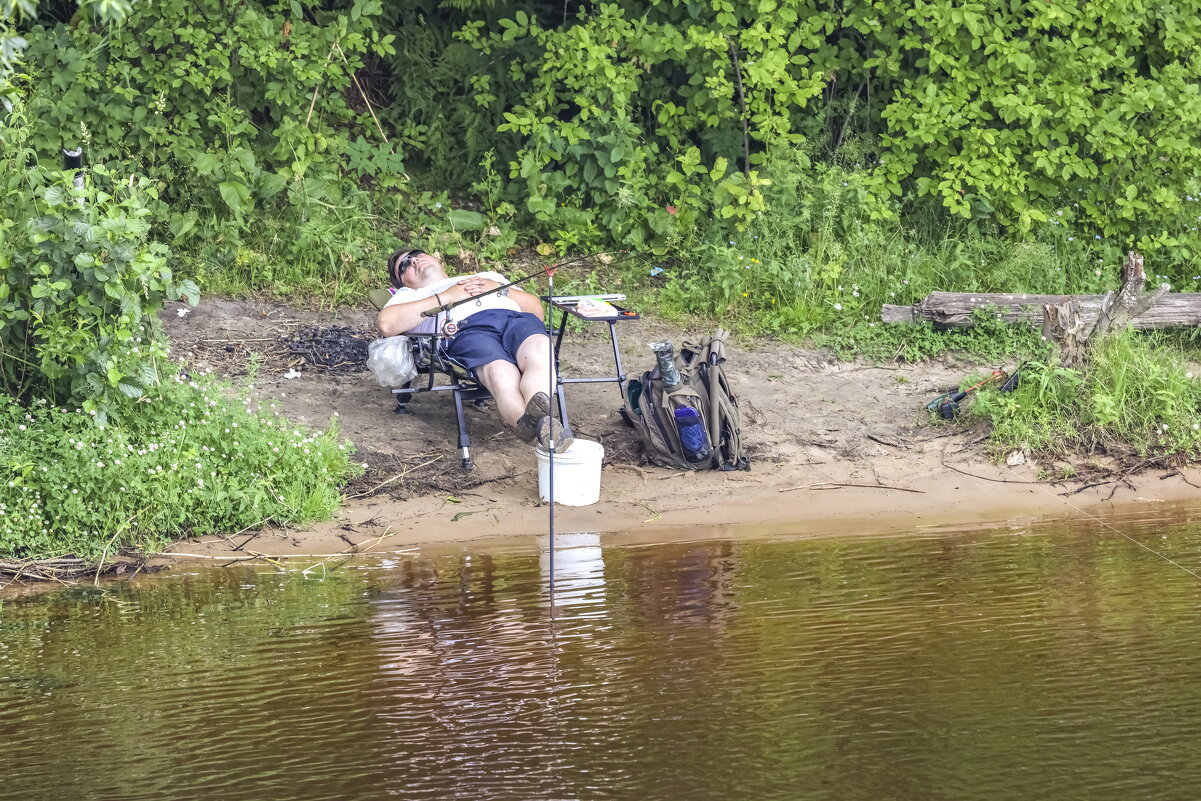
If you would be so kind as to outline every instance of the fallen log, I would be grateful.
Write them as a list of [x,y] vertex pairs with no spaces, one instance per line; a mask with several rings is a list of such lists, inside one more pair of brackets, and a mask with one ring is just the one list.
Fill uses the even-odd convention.
[[[978,309],[987,309],[1006,322],[1042,327],[1045,306],[1075,301],[1084,324],[1091,327],[1099,319],[1104,295],[1061,295],[934,292],[918,303],[903,306],[887,304],[882,307],[881,320],[885,323],[931,323],[940,328],[967,328],[973,325],[973,313]],[[1169,293],[1129,322],[1135,329],[1156,329],[1201,326],[1201,293]]]

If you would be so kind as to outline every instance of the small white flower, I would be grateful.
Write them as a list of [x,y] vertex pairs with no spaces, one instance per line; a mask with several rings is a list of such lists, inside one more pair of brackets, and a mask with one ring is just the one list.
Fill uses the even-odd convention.
[[840,311],[841,311],[843,307],[841,303],[835,303],[834,305],[834,309]]

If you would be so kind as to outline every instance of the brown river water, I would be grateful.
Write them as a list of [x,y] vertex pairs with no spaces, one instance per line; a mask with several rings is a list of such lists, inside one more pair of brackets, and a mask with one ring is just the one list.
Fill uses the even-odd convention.
[[[730,538],[639,545],[586,534],[560,537],[553,605],[547,590],[548,557],[532,537],[527,547],[478,545],[355,561],[304,574],[259,567],[180,566],[166,574],[7,601],[0,616],[0,799],[549,799],[1091,799],[1194,799],[1201,791],[1201,580],[1105,527],[1089,522],[991,530],[914,532],[904,536],[800,539],[735,531]],[[1107,519],[1129,537],[1201,574],[1201,527],[1178,509]]]

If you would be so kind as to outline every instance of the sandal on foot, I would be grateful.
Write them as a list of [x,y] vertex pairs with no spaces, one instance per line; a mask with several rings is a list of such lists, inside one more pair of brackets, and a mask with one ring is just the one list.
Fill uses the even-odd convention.
[[555,453],[561,454],[567,451],[574,442],[574,436],[570,429],[564,429],[561,423],[548,415],[542,418],[539,425],[537,438],[539,447],[544,451],[549,453],[550,449],[549,444],[553,440]]
[[540,421],[550,414],[550,399],[546,392],[538,392],[528,401],[524,412],[515,425],[515,432],[519,439],[528,443],[534,442],[537,437]]

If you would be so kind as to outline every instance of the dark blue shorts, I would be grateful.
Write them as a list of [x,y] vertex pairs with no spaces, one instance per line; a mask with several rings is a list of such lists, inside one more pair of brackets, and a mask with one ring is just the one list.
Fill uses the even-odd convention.
[[535,314],[494,309],[477,312],[464,321],[447,348],[447,352],[473,370],[495,360],[504,360],[516,365],[516,353],[521,344],[532,334],[548,334],[544,324]]

